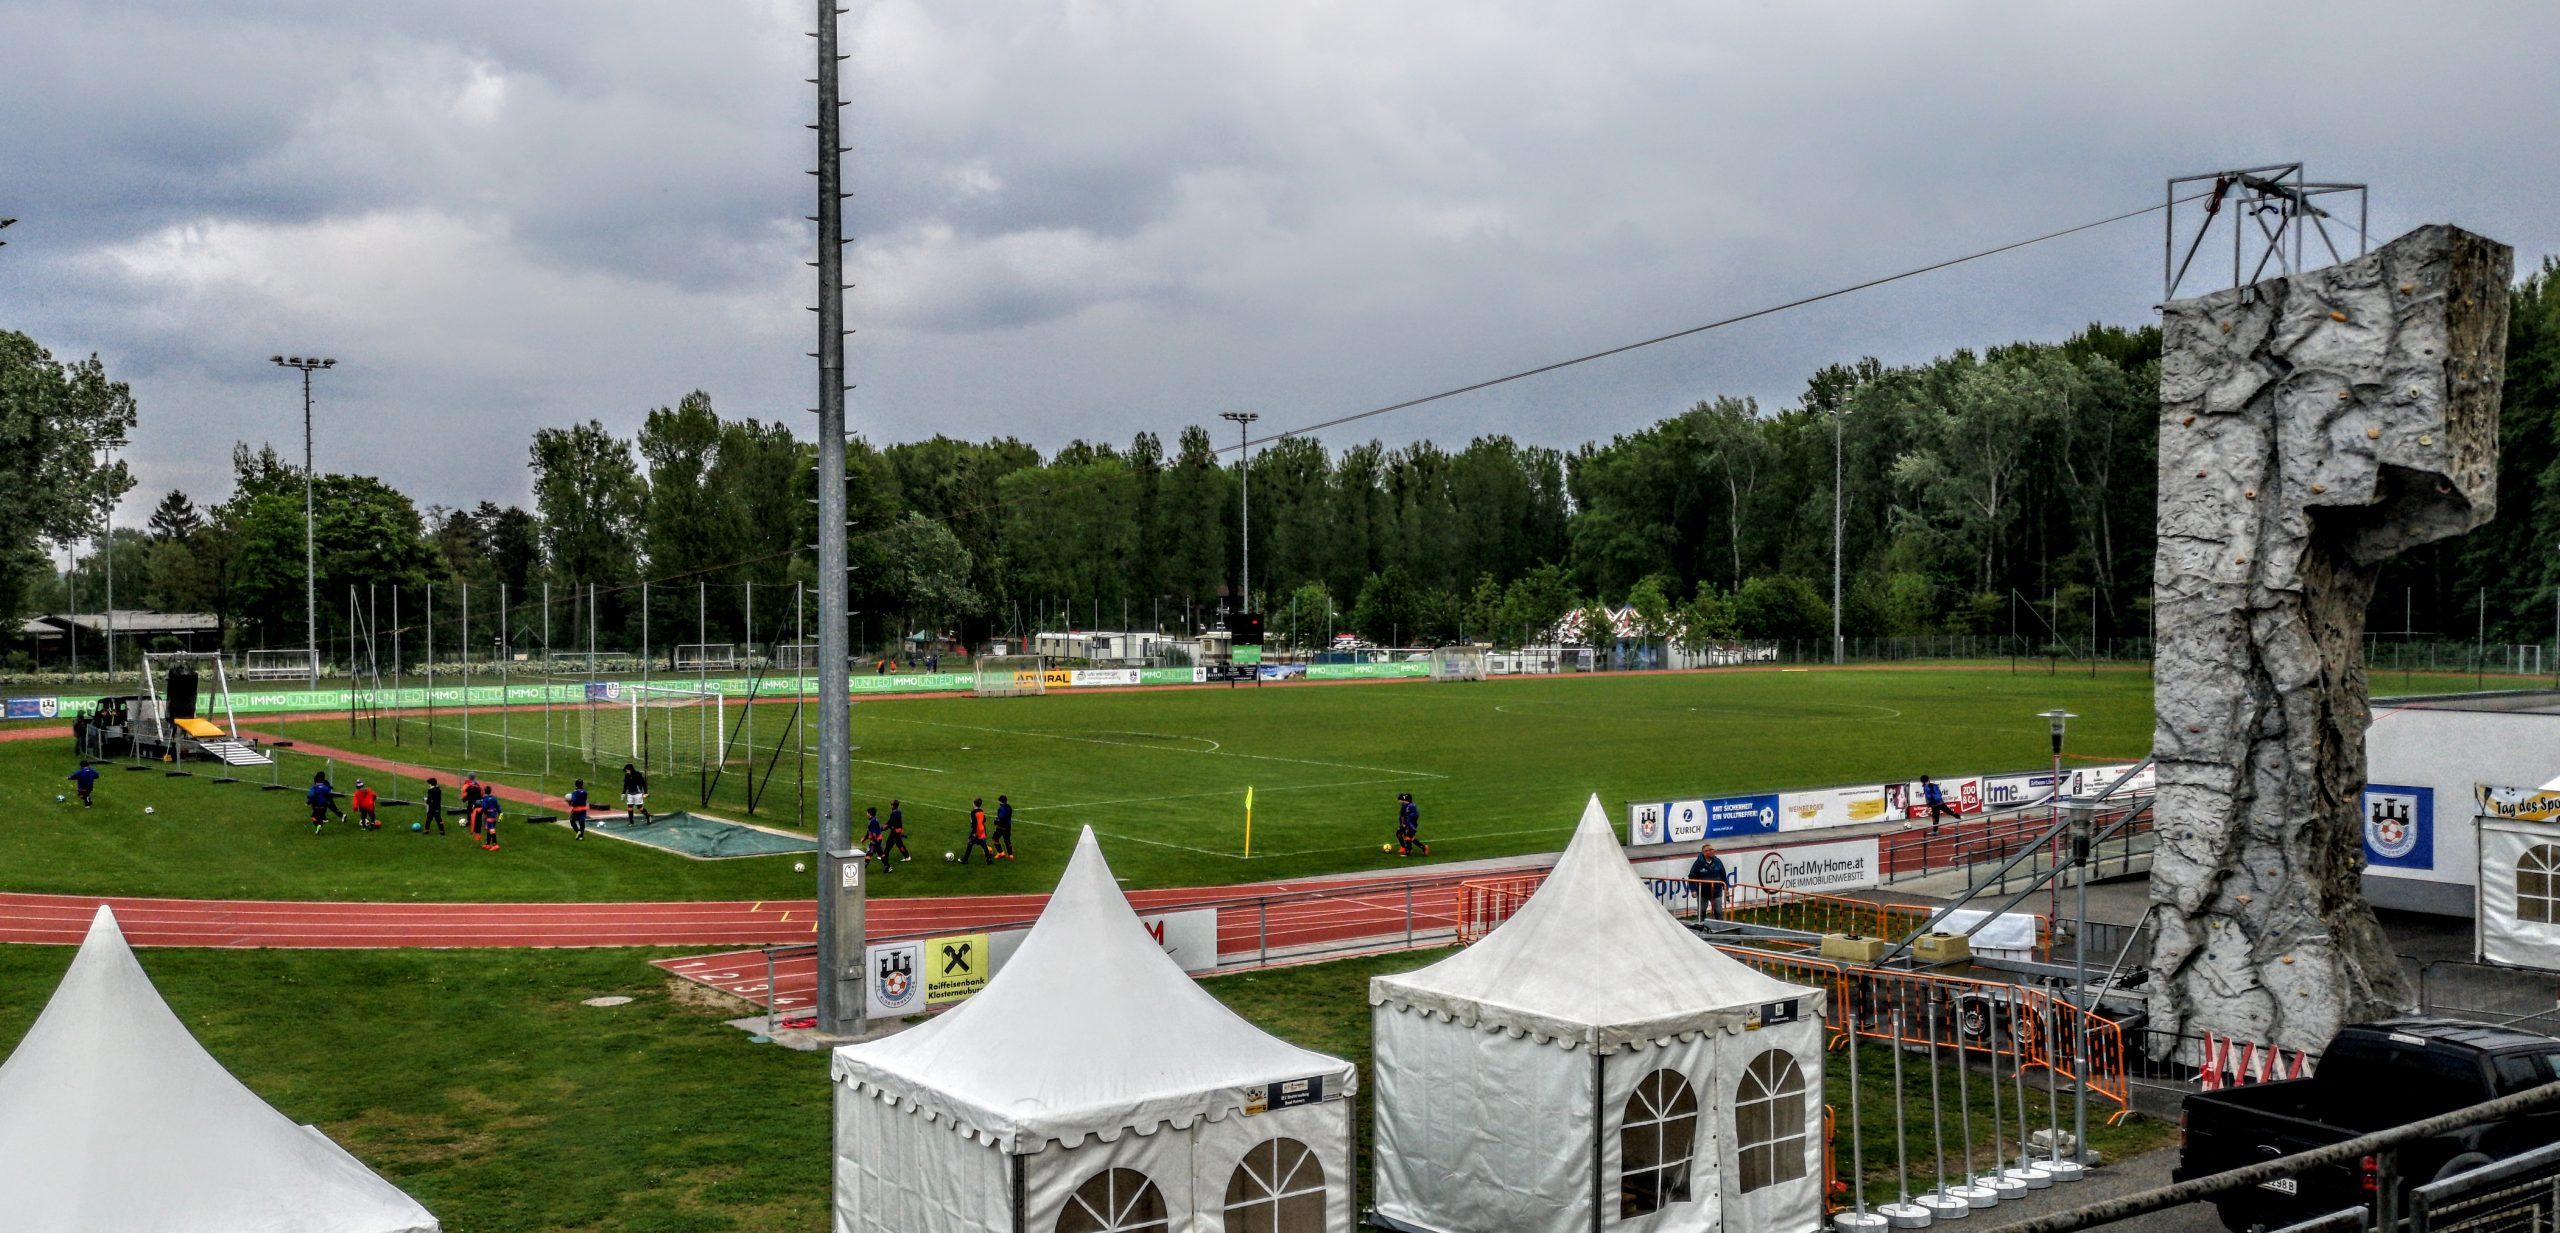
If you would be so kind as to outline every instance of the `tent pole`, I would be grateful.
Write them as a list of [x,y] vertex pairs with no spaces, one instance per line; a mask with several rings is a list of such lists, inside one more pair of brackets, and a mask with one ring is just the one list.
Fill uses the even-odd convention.
[[1593,1233],[1601,1233],[1604,1226],[1604,1192],[1606,1184],[1605,1159],[1605,1055],[1595,1050],[1593,1057],[1592,1198],[1591,1226]]

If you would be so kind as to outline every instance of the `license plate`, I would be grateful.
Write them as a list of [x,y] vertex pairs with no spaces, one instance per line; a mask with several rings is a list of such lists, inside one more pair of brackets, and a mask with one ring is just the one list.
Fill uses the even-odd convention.
[[2278,1193],[2288,1195],[2296,1195],[2298,1191],[2298,1180],[2291,1178],[2280,1178],[2259,1184],[2263,1188]]

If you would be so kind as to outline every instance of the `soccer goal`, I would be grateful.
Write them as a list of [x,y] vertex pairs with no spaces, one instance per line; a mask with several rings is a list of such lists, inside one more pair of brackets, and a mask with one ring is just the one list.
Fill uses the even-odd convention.
[[244,680],[259,681],[316,679],[319,673],[319,655],[316,649],[263,649],[244,651],[239,674]]
[[775,672],[802,673],[812,670],[818,662],[818,645],[813,642],[780,642],[773,645],[770,664]]
[[1481,681],[1487,678],[1486,648],[1470,645],[1454,645],[1434,648],[1430,653],[1430,678],[1436,681]]
[[981,697],[1004,697],[1044,694],[1046,681],[1046,662],[1044,657],[1033,655],[990,655],[979,656],[975,663],[974,695]]
[[727,743],[725,697],[717,692],[665,685],[622,682],[615,691],[628,712],[628,747],[619,752],[645,769],[664,771],[700,770],[722,759]]
[[739,649],[735,643],[699,643],[679,645],[676,649],[673,663],[676,670],[735,670],[739,665]]

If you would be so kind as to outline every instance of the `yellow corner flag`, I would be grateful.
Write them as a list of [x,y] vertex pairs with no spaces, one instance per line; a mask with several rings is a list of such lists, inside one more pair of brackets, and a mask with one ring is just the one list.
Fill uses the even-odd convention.
[[1244,800],[1244,855],[1249,858],[1251,851],[1253,788],[1249,785]]

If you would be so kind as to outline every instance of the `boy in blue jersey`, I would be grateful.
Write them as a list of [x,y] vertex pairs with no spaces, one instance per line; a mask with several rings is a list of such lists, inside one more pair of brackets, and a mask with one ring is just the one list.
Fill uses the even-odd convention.
[[1419,840],[1419,810],[1411,793],[1401,793],[1399,797],[1398,817],[1396,831],[1400,857],[1414,856],[1418,848],[1420,854],[1428,856],[1430,850],[1427,844]]
[[1012,836],[1013,809],[1006,795],[1000,793],[994,819],[992,839],[991,859],[997,856],[1010,860],[1015,858]]
[[884,872],[893,872],[895,866],[887,860],[886,827],[879,815],[877,806],[866,807],[865,838],[865,860],[879,860],[884,866]]
[[74,784],[78,801],[84,809],[92,807],[94,787],[99,777],[99,773],[88,759],[83,759],[76,770],[67,777]]
[[575,839],[583,840],[587,830],[589,807],[589,795],[582,779],[575,781],[572,791],[565,798],[570,810],[570,821]]
[[324,773],[315,774],[313,782],[306,794],[313,834],[319,834],[327,818],[333,813],[343,818],[345,814],[335,804],[335,791]]
[[480,831],[483,842],[483,851],[499,851],[498,828],[501,811],[500,797],[492,790],[485,790],[479,799],[481,822]]

